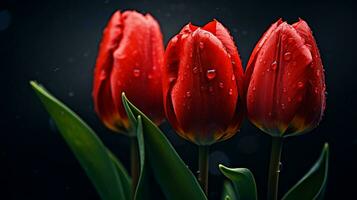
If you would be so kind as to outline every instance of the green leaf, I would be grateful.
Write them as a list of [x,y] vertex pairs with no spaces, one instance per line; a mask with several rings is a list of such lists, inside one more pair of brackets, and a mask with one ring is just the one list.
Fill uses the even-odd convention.
[[147,160],[150,165],[156,180],[159,184],[163,192],[167,199],[182,200],[186,200],[191,199],[196,200],[207,199],[204,193],[195,177],[182,160],[174,149],[173,147],[161,131],[154,123],[133,105],[128,100],[123,93],[122,98],[124,107],[133,113],[133,116],[141,115],[143,130],[143,137],[145,144],[145,155]]
[[131,198],[131,179],[128,173],[123,165],[116,157],[113,153],[108,150],[108,153],[111,159],[114,164],[120,179],[123,187],[125,198],[125,199],[130,200]]
[[[145,147],[144,143],[143,130],[141,116],[138,116],[137,120],[135,120],[137,123],[136,128],[136,132],[138,143],[139,148],[140,164],[140,174],[137,187],[135,193],[135,198],[133,199],[138,200],[151,199],[149,177],[148,170],[145,158]],[[134,123],[133,119],[130,119],[131,123]]]
[[125,199],[126,196],[123,189],[124,185],[121,180],[116,167],[119,167],[113,161],[113,157],[110,156],[107,149],[91,128],[78,116],[66,106],[49,93],[41,86],[35,82],[31,81],[30,83],[33,88],[48,112],[55,122],[62,136],[76,157],[94,185],[102,200],[112,200]]
[[222,200],[238,200],[237,196],[236,198],[235,190],[231,182],[229,181],[225,181],[223,185]]
[[328,173],[329,151],[328,143],[325,143],[323,149],[319,158],[314,165],[301,180],[290,189],[284,196],[281,200],[298,200],[303,199],[310,200],[319,200],[324,198],[324,193],[326,189]]
[[220,171],[229,179],[232,181],[236,199],[241,200],[256,200],[257,198],[257,193],[255,180],[253,175],[249,169],[243,168],[232,168],[224,167],[226,166],[220,164],[219,167]]

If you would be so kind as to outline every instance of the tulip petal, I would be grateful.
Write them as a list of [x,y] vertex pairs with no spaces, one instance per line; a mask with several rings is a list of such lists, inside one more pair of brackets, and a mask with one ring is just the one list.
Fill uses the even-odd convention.
[[109,128],[115,131],[119,131],[118,127],[121,127],[120,122],[120,116],[115,105],[114,104],[110,84],[110,74],[112,69],[113,63],[113,53],[118,46],[122,38],[122,18],[121,13],[118,11],[113,14],[103,33],[103,35],[99,50],[98,56],[96,62],[93,90],[94,105],[96,111],[108,128]]
[[232,37],[229,32],[221,23],[216,20],[213,20],[213,21],[205,25],[202,29],[203,29],[210,32],[218,38],[222,43],[230,57],[233,67],[235,79],[236,79],[239,93],[239,97],[240,95],[242,99],[243,97],[243,70],[242,65],[238,51],[236,45],[235,45]]
[[297,23],[293,24],[293,26],[297,31],[301,37],[305,39],[305,44],[309,49],[312,55],[312,62],[307,70],[308,75],[307,88],[306,94],[303,102],[294,119],[291,123],[290,128],[292,133],[297,134],[310,130],[316,126],[320,121],[323,115],[326,103],[325,90],[326,92],[325,82],[324,71],[321,59],[317,45],[311,30],[308,25],[304,20],[300,19]]
[[[129,99],[133,102],[157,123],[159,123],[162,119],[163,114],[162,101],[162,90],[157,88],[161,88],[161,67],[163,63],[163,50],[162,37],[158,23],[149,15],[145,16],[134,11],[127,11],[123,13],[123,21],[124,25],[123,30],[123,35],[120,46],[115,50],[113,68],[111,74],[111,90],[113,94],[114,102],[121,116],[126,116],[121,100],[121,93],[125,92]],[[125,118],[126,128],[128,128],[128,122]]]
[[308,48],[304,45],[304,41],[293,27],[284,22],[275,29],[266,40],[263,47],[259,51],[256,57],[252,74],[247,93],[248,107],[249,116],[255,124],[263,130],[271,134],[280,135],[284,133],[300,105],[304,95],[305,95],[307,82],[306,69],[310,64],[312,60],[311,54]]
[[[231,61],[225,48],[220,40],[219,40],[211,33],[201,29],[196,29],[192,34],[188,35],[181,45],[179,69],[176,83],[174,84],[171,92],[171,96],[173,108],[178,123],[182,130],[181,135],[200,144],[208,144],[211,142],[216,141],[226,136],[226,134],[233,135],[234,133],[229,133],[225,132],[230,124],[235,113],[238,92],[236,82],[231,78],[234,74]],[[219,136],[215,135],[220,132]]]
[[254,64],[256,61],[257,55],[258,53],[261,49],[266,41],[278,26],[283,22],[281,18],[279,20],[270,26],[270,27],[263,35],[256,45],[252,52],[247,65],[245,73],[245,82],[244,86],[245,90],[247,90],[254,68]]

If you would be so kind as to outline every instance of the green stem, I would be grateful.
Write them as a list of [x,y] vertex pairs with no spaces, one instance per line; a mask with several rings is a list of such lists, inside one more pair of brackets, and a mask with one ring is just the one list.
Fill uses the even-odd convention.
[[277,200],[278,194],[278,185],[280,169],[280,161],[282,149],[283,142],[283,138],[281,137],[273,137],[272,140],[272,145],[270,163],[269,171],[268,184],[268,190],[267,199],[270,200]]
[[137,138],[135,137],[130,137],[131,147],[131,168],[132,186],[132,197],[134,200],[134,197],[136,189],[138,183],[139,175],[139,160],[138,145]]
[[204,191],[207,196],[208,194],[208,172],[209,164],[208,166],[209,160],[209,146],[201,146],[200,144],[199,149],[199,170],[198,179],[202,188]]

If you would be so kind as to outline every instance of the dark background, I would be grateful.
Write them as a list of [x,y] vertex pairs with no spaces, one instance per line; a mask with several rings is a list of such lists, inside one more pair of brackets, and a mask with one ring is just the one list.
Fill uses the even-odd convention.
[[[355,184],[349,183],[356,175],[356,164],[357,136],[354,129],[357,117],[356,110],[356,33],[356,8],[352,3],[340,1],[336,2],[261,2],[257,1],[229,2],[224,0],[214,1],[133,1],[95,0],[91,1],[65,0],[61,1],[19,0],[6,1],[0,0],[0,73],[1,93],[0,104],[1,108],[0,153],[0,180],[1,184],[0,199],[99,199],[89,180],[60,136],[49,117],[28,84],[28,80],[37,80],[87,121],[110,148],[115,152],[125,165],[129,168],[129,141],[125,136],[112,134],[103,127],[94,112],[91,94],[93,67],[102,30],[111,14],[117,9],[123,10],[130,9],[152,13],[160,23],[166,44],[168,40],[190,21],[198,25],[203,25],[214,18],[222,22],[231,32],[238,46],[243,63],[246,64],[253,47],[268,26],[281,17],[293,24],[300,16],[307,21],[313,30],[321,52],[325,69],[328,95],[325,115],[319,127],[308,134],[286,140],[282,157],[282,169],[280,183],[280,195],[284,194],[310,167],[317,158],[325,141],[330,142],[331,154],[327,199],[353,199]],[[241,128],[241,132],[230,140],[213,145],[211,153],[210,186],[210,199],[218,199],[220,195],[222,180],[217,168],[217,163],[223,163],[233,167],[248,167],[255,173],[260,199],[265,199],[267,172],[270,147],[270,137],[261,132],[246,120]],[[176,136],[173,131],[168,131],[168,123],[163,128],[179,153],[192,170],[196,171],[197,150],[194,145],[186,142]]]

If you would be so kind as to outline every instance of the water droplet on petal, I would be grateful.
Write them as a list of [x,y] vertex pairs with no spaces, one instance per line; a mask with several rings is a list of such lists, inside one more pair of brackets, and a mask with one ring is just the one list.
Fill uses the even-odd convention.
[[281,109],[284,110],[285,110],[285,104],[283,102],[281,105]]
[[315,87],[314,90],[315,94],[318,94],[319,90],[318,87]]
[[198,67],[194,67],[193,69],[193,73],[195,73],[195,74],[199,71]]
[[233,73],[231,80],[234,81],[235,79],[235,77]]
[[208,69],[206,75],[209,80],[211,80],[215,78],[216,76],[216,70],[214,69],[210,69],[209,71]]
[[204,48],[204,43],[203,42],[199,42],[199,48],[202,49]]
[[100,77],[99,78],[101,81],[106,79],[106,73],[103,69],[100,74]]
[[150,73],[148,76],[148,79],[152,79],[153,77],[152,73],[151,75]]
[[320,77],[321,73],[319,69],[317,70],[316,71],[316,76],[319,77]]
[[224,86],[223,82],[220,82],[219,85],[220,88],[223,88]]
[[133,72],[133,76],[135,77],[139,77],[141,72],[140,71],[139,69],[134,69]]
[[304,86],[304,85],[300,80],[297,84],[298,89],[299,88],[303,88]]
[[283,91],[284,94],[285,92],[286,94],[287,90],[284,86]]
[[272,61],[271,68],[272,70],[276,70],[277,68],[277,62],[275,60],[273,63]]
[[176,77],[170,77],[169,80],[170,84],[176,81]]
[[229,95],[232,95],[233,93],[233,89],[231,87],[229,90]]
[[284,57],[285,62],[286,61],[289,61],[291,59],[292,55],[290,52],[286,52],[283,57]]
[[187,98],[191,97],[191,92],[189,91],[186,92],[186,97],[189,97]]

